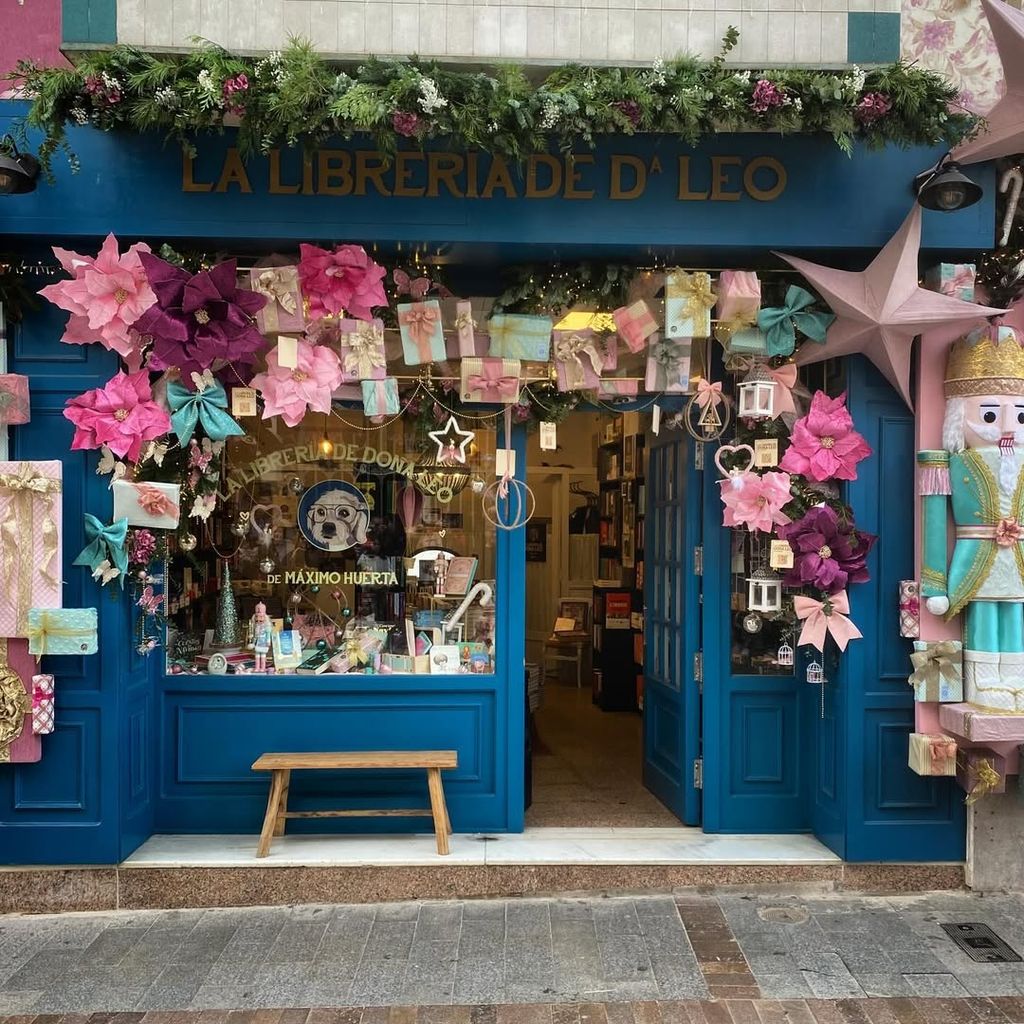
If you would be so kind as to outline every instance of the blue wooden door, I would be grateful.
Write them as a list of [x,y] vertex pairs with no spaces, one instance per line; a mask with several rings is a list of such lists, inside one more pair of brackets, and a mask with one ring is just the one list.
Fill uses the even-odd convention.
[[694,761],[699,755],[700,695],[693,668],[700,632],[699,579],[694,570],[695,551],[700,541],[700,476],[692,471],[694,443],[681,431],[664,431],[648,448],[645,536],[645,615],[644,784],[686,824],[700,823],[700,796],[694,784]]

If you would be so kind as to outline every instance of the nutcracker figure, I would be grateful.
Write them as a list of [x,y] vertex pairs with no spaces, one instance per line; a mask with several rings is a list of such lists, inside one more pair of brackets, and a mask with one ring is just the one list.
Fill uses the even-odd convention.
[[252,618],[251,623],[253,642],[253,647],[255,654],[255,671],[258,673],[266,671],[266,658],[271,645],[272,633],[272,625],[266,611],[266,605],[262,602],[258,602],[255,607],[255,612]]
[[[957,341],[951,349],[945,379],[946,406],[942,440],[944,451],[919,451],[918,462],[923,521],[921,590],[930,612],[951,618],[963,612],[963,672],[965,701],[990,712],[1024,715],[1024,351],[1010,327],[985,327]],[[947,498],[951,500],[956,539],[947,572]]]

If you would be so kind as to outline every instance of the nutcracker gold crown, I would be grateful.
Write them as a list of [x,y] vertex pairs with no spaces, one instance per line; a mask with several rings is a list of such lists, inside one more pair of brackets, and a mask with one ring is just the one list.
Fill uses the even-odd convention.
[[1024,395],[1024,350],[1011,329],[1002,327],[997,328],[998,340],[985,336],[979,338],[973,333],[956,341],[951,348],[945,376],[945,396],[950,397],[1009,394]]

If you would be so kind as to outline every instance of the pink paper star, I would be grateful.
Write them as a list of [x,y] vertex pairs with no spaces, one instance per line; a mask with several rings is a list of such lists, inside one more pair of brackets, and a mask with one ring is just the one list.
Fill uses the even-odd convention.
[[977,137],[962,144],[953,151],[953,159],[962,163],[974,163],[1024,152],[1024,14],[1001,0],[981,0],[1000,56],[1006,88],[1005,93],[986,115],[987,126]]
[[903,224],[864,272],[851,272],[824,267],[799,258],[775,253],[799,271],[821,293],[838,317],[828,331],[825,345],[806,341],[797,352],[796,362],[802,365],[848,354],[863,353],[881,372],[910,407],[909,373],[913,340],[922,331],[939,324],[961,324],[966,328],[982,319],[1005,311],[964,301],[918,287],[918,255],[921,231],[921,207],[915,204]]

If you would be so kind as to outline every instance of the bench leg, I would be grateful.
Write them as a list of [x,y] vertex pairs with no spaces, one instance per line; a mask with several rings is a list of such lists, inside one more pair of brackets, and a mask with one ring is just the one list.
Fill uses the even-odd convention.
[[258,858],[265,857],[269,851],[275,828],[281,796],[284,784],[284,770],[273,770],[266,814],[256,854]]
[[290,778],[291,770],[286,768],[283,772],[283,781],[281,793],[274,832],[274,837],[284,836],[285,832],[286,820],[285,816],[287,809],[290,785]]
[[448,835],[449,827],[440,772],[439,768],[427,768],[428,788],[431,802],[438,855],[447,855],[449,851]]

